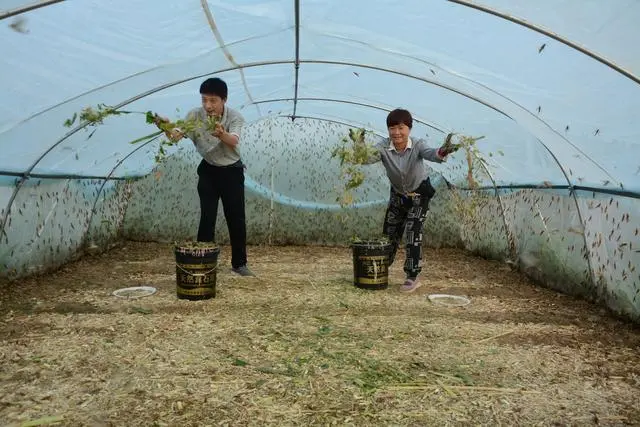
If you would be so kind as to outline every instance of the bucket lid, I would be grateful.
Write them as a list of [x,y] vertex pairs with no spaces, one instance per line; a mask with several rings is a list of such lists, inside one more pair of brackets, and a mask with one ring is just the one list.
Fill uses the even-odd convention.
[[148,296],[155,294],[157,290],[155,287],[147,286],[138,286],[136,287],[131,287],[123,288],[113,291],[112,295],[122,298],[132,299],[136,299]]
[[471,303],[469,298],[462,296],[453,295],[445,294],[431,294],[426,297],[432,302],[440,305],[453,306],[465,306]]

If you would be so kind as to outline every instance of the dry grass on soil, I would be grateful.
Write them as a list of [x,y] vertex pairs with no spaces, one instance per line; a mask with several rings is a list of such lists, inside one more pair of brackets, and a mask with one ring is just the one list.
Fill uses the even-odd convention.
[[[351,286],[352,267],[349,248],[285,247],[250,247],[250,261],[259,279],[235,277],[229,273],[229,247],[223,247],[216,299],[200,302],[181,301],[175,298],[175,263],[170,245],[127,242],[124,247],[68,265],[56,273],[3,286],[0,311],[0,424],[11,425],[44,417],[63,420],[61,425],[120,426],[292,425],[491,425],[639,425],[640,339],[639,329],[607,317],[604,312],[588,304],[532,285],[508,267],[451,250],[426,251],[427,284],[410,296],[398,292],[402,276],[401,261],[392,266],[393,286],[386,291],[364,291]],[[450,308],[429,303],[426,294],[446,292],[469,296],[473,302],[466,307]],[[158,294],[137,300],[123,300],[110,295],[114,289],[139,285],[157,286]]]

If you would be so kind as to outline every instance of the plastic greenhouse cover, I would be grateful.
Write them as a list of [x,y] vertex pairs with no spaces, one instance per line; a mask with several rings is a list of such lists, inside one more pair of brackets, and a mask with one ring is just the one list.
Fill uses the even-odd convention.
[[[189,73],[198,74],[197,68],[210,72],[231,66],[220,49],[198,2],[152,2],[146,1],[106,2],[95,0],[78,2],[64,2],[25,13],[27,34],[18,33],[3,24],[0,34],[3,40],[3,55],[0,86],[2,94],[9,94],[11,102],[2,102],[1,130],[43,109],[115,81],[162,66],[168,66],[178,74],[166,73],[164,81],[183,78]],[[223,3],[214,6],[216,22],[225,42],[242,63],[263,60],[293,60],[295,36],[292,30],[293,12],[290,2],[254,2],[268,6],[269,16],[260,16],[261,7],[240,6],[236,12],[233,7]],[[233,44],[247,38],[257,39],[259,43],[252,45],[247,56]],[[124,87],[118,89],[123,99],[138,93],[134,88]],[[201,66],[190,70],[189,62],[197,62]],[[42,81],[43,86],[32,87],[33,81]],[[186,68],[178,66],[186,61]]]
[[[517,24],[454,2],[434,1],[383,2],[342,2],[332,9],[331,2],[306,0],[300,4],[300,73],[297,115],[330,116],[350,122],[369,123],[374,130],[383,127],[385,111],[362,104],[390,109],[404,105],[425,122],[447,132],[451,130],[486,135],[483,152],[503,151],[505,156],[493,157],[497,184],[549,181],[556,184],[618,187],[639,191],[637,155],[640,129],[634,121],[640,108],[640,85],[581,52]],[[26,13],[28,34],[1,27],[4,51],[0,73],[0,90],[3,94],[0,123],[0,169],[21,172],[31,165],[69,131],[60,124],[84,106],[100,103],[115,104],[185,79],[195,79],[143,97],[126,107],[164,111],[185,110],[197,103],[197,85],[206,74],[243,64],[255,67],[221,73],[230,85],[230,105],[247,105],[242,110],[248,120],[262,119],[270,110],[292,115],[294,91],[295,27],[293,1],[247,1],[237,4],[209,1],[218,34],[213,33],[199,3],[137,1],[133,2],[64,2]],[[575,41],[632,71],[640,70],[635,49],[640,42],[640,30],[635,26],[640,10],[637,2],[621,0],[609,8],[596,1],[532,2],[479,1],[475,2],[541,25]],[[105,175],[135,148],[127,142],[145,129],[133,116],[115,119],[86,141],[87,132],[79,131],[44,156],[33,172]],[[436,140],[444,134],[422,124],[416,131]],[[151,155],[134,157],[149,169],[154,161]],[[229,52],[222,52],[215,36],[221,36]],[[145,166],[126,162],[129,170],[145,170]]]
[[559,34],[608,58],[636,75],[640,75],[640,57],[633,48],[634,44],[638,42],[640,34],[637,24],[640,13],[640,3],[635,0],[618,0],[614,3],[608,1],[605,8],[601,0],[564,0],[560,3],[556,0],[517,1],[509,0],[475,0],[473,3],[491,8],[538,25]]
[[[104,125],[98,127],[94,134],[87,140],[93,129],[82,130],[67,138],[41,161],[34,170],[34,173],[52,173],[60,170],[78,175],[83,173],[101,176],[108,174],[113,164],[138,147],[129,143],[142,135],[148,135],[158,130],[154,127],[146,124],[143,116],[131,114],[107,119]],[[198,88],[201,80],[197,80],[173,87],[141,99],[126,106],[123,110],[144,112],[150,109],[173,119],[184,117],[189,110],[199,105]],[[288,74],[293,80],[293,71],[290,67],[279,65],[271,77],[267,69],[250,68],[244,71],[251,92],[268,94],[272,91],[274,78],[278,81]],[[236,73],[229,73],[220,75],[229,83],[231,90],[229,104],[240,109],[248,123],[257,119],[269,112],[266,105],[253,105],[242,108],[243,96],[242,85]],[[153,167],[153,155],[146,160],[146,167]],[[13,159],[20,158],[17,151]],[[291,108],[287,108],[286,113],[290,113]],[[275,93],[276,97],[284,93]],[[34,126],[34,135],[38,129]],[[256,74],[260,75],[253,79]]]

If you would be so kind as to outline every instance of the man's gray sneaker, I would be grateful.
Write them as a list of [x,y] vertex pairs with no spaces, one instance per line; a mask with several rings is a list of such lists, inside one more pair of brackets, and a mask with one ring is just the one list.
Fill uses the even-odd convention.
[[255,278],[255,274],[245,265],[237,268],[233,268],[231,269],[232,271],[233,272],[240,275],[241,276],[254,276]]

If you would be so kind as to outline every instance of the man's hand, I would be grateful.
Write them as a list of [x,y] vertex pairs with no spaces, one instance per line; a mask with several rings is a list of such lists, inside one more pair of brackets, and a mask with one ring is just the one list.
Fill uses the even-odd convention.
[[171,121],[167,118],[163,116],[160,116],[156,114],[154,118],[154,121],[157,126],[158,126],[162,123],[167,123]]
[[215,137],[219,138],[222,143],[232,148],[236,147],[238,145],[239,137],[234,133],[230,133],[226,130],[222,124],[218,122],[215,126],[215,129],[210,133]]
[[154,119],[156,126],[160,129],[164,131],[165,135],[170,141],[175,142],[185,137],[183,133],[180,129],[176,128],[168,128],[167,126],[163,126],[164,124],[171,123],[169,119],[162,116],[156,115]]
[[185,137],[184,136],[184,135],[179,129],[175,128],[169,132],[165,132],[165,133],[169,139],[173,142],[175,142]]
[[221,137],[225,132],[225,130],[221,123],[217,123],[214,130],[213,129],[212,135],[218,138],[222,138]]

